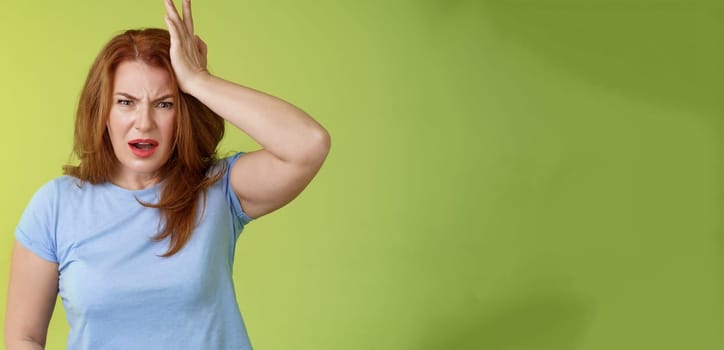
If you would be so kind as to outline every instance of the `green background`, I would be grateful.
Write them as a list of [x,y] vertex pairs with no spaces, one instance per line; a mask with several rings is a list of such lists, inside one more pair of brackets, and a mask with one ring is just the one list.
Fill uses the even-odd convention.
[[[307,191],[288,206],[247,226],[238,244],[234,275],[239,301],[253,343],[258,350],[274,349],[724,349],[724,185],[723,110],[724,68],[724,2],[700,0],[562,1],[371,0],[367,1],[195,1],[196,30],[208,42],[210,69],[219,76],[280,96],[305,109],[331,132],[333,145],[328,160]],[[162,1],[2,1],[0,57],[3,168],[0,228],[0,281],[5,286],[14,229],[27,201],[38,187],[59,174],[71,151],[74,111],[87,70],[100,47],[120,29],[163,25]],[[64,349],[68,328],[59,303],[49,331],[48,349]],[[254,150],[258,146],[240,131],[229,129],[221,151]],[[6,287],[0,289],[3,313]]]

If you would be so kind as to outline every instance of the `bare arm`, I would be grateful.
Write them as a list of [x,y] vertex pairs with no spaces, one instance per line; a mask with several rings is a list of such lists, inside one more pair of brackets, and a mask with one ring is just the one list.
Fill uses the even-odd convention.
[[55,303],[58,289],[58,265],[47,261],[39,257],[16,241],[13,251],[11,266],[5,322],[5,345],[8,350],[44,349],[45,345],[48,327]]
[[248,135],[264,148],[239,158],[231,170],[231,185],[238,197],[245,212],[253,219],[278,209],[296,197],[309,183],[321,167],[330,149],[330,136],[323,127],[302,110],[287,102],[262,92],[226,81],[209,73],[206,69],[206,46],[194,33],[189,0],[183,0],[183,20],[179,15],[171,0],[166,0],[166,21],[171,37],[171,60],[181,89],[196,98],[226,120]]
[[210,108],[258,142],[264,149],[249,153],[238,159],[231,170],[231,185],[238,197],[242,207],[249,216],[256,218],[280,208],[296,197],[309,183],[321,167],[330,147],[330,137],[326,130],[304,112],[292,105],[275,97],[207,75],[194,85],[193,95]]

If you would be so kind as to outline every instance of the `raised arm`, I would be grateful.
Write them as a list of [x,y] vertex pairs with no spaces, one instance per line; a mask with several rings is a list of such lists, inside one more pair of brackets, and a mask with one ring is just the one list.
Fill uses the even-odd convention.
[[43,349],[45,345],[48,327],[55,303],[58,289],[58,265],[42,259],[16,241],[13,251],[10,275],[5,322],[5,347],[9,350],[20,350]]
[[170,0],[165,0],[167,10],[166,21],[171,37],[171,61],[181,89],[196,98],[233,125],[240,129],[261,145],[262,149],[248,154],[240,158],[231,169],[231,184],[238,197],[245,212],[254,219],[278,209],[296,197],[308,184],[316,174],[327,156],[330,146],[330,136],[324,128],[302,110],[287,102],[259,91],[224,80],[209,73],[206,68],[206,46],[194,33],[190,0],[183,0],[183,20]]

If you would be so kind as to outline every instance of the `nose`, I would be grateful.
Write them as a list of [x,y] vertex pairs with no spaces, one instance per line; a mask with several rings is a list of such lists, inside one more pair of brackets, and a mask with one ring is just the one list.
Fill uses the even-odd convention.
[[153,110],[148,104],[143,106],[139,106],[136,117],[134,121],[134,128],[139,131],[147,131],[152,130],[155,124],[153,116]]

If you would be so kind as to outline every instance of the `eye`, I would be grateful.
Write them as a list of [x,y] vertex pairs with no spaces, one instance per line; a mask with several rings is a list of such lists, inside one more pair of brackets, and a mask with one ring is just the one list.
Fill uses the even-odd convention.
[[159,102],[157,106],[160,108],[167,109],[169,109],[173,107],[173,103],[172,102],[164,101],[163,102]]
[[131,100],[123,99],[118,99],[117,102],[117,104],[121,105],[128,106],[132,104],[132,102]]

